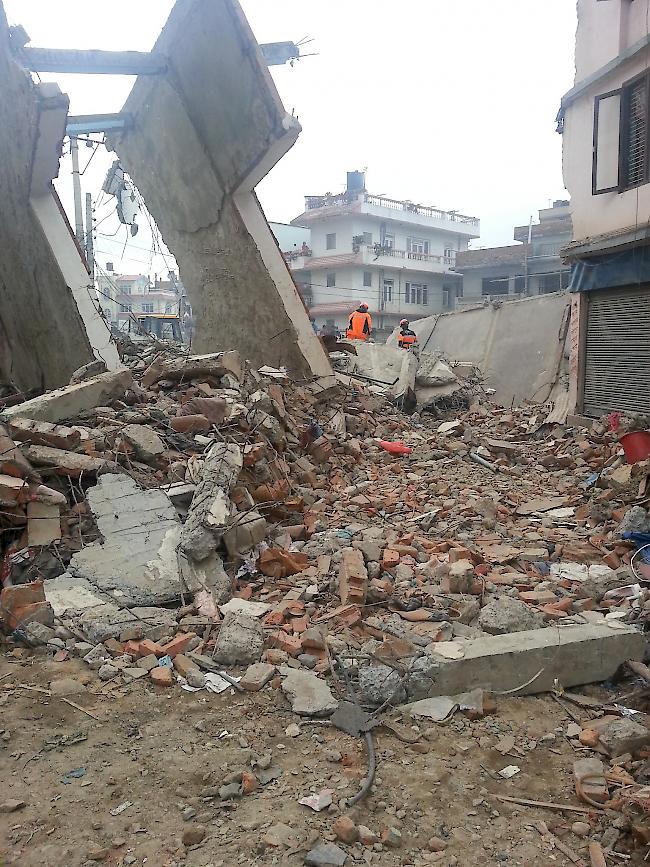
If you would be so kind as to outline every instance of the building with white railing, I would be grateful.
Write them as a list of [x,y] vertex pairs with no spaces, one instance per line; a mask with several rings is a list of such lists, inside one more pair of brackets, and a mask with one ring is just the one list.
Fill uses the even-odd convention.
[[507,295],[518,297],[550,293],[565,290],[569,285],[570,267],[561,260],[560,249],[572,239],[572,225],[569,201],[559,200],[554,202],[552,207],[539,210],[539,222],[514,228],[513,237],[518,244],[508,246],[468,250],[457,257],[456,268],[462,276],[462,289],[457,300],[457,306],[465,306]]
[[361,301],[367,301],[377,332],[387,334],[404,318],[415,320],[453,307],[460,278],[454,269],[457,253],[467,249],[469,240],[480,236],[479,219],[450,211],[370,194],[365,190],[365,175],[360,172],[350,172],[345,193],[305,197],[305,211],[291,223],[310,228],[311,238],[298,249],[283,251],[306,303],[319,328],[327,326],[344,331],[350,313]]

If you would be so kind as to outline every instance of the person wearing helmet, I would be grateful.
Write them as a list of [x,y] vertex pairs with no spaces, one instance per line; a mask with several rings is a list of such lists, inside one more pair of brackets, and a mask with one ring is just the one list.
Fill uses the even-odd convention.
[[353,340],[367,340],[370,336],[372,329],[372,319],[368,311],[368,303],[362,302],[355,311],[353,311],[350,317],[348,328],[346,332],[346,338]]
[[415,332],[409,328],[409,319],[402,319],[400,322],[400,330],[398,336],[398,344],[400,348],[410,350],[417,342],[417,336]]

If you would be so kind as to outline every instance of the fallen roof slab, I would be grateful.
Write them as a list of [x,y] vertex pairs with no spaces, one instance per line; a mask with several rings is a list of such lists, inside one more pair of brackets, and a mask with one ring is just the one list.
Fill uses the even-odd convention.
[[176,551],[180,538],[181,526],[175,508],[165,493],[159,489],[143,490],[127,475],[107,474],[101,476],[97,485],[89,489],[88,501],[104,539],[103,543],[92,543],[73,556],[68,571],[83,578],[91,585],[114,599],[119,605],[130,608],[135,606],[162,605],[179,601],[181,596],[181,582]]
[[109,141],[137,186],[177,263],[192,304],[196,330],[192,346],[199,352],[209,352],[236,345],[244,356],[257,364],[285,365],[294,375],[331,373],[329,360],[308,319],[307,312],[254,193],[257,184],[297,140],[300,124],[284,110],[258,45],[236,0],[178,0],[153,50],[154,54],[167,57],[168,71],[165,75],[139,77],[123,110],[134,117],[133,128],[114,134]]

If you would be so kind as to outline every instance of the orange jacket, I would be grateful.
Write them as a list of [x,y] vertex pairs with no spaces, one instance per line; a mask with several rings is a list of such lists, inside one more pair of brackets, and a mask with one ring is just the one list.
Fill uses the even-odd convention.
[[402,328],[399,333],[398,338],[398,346],[401,348],[407,349],[414,345],[417,341],[417,335],[410,329],[406,328]]
[[370,335],[372,327],[372,318],[368,312],[363,312],[359,310],[355,310],[350,317],[349,324],[346,336],[350,339],[366,340]]

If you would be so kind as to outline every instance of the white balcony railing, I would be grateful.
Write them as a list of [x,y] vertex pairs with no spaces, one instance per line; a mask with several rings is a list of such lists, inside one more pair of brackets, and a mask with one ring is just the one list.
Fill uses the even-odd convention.
[[386,256],[394,258],[425,262],[443,265],[449,267],[453,267],[456,259],[443,256],[396,249],[391,246],[383,246],[379,245],[368,245],[366,249],[368,253],[378,257]]
[[305,196],[305,211],[329,207],[349,205],[357,201],[361,201],[371,205],[397,211],[401,211],[435,219],[459,223],[478,228],[480,224],[479,218],[460,214],[455,211],[446,211],[436,208],[417,204],[407,201],[396,200],[382,196],[377,196],[364,192],[355,192],[348,191],[338,194],[326,194],[322,196]]

